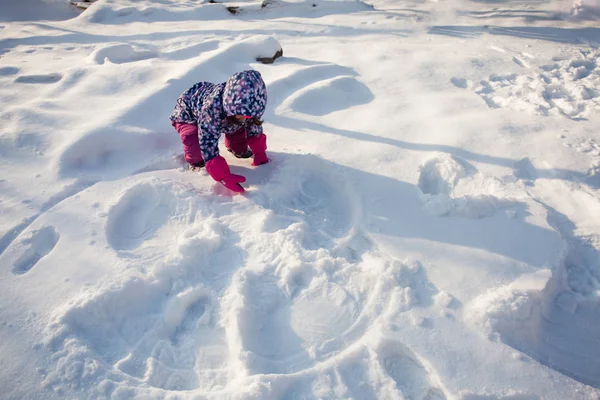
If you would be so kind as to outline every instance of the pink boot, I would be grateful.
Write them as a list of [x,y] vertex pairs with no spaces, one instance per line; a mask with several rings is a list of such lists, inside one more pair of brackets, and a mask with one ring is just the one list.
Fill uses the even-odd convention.
[[247,137],[247,133],[245,128],[241,128],[232,134],[226,135],[224,140],[226,148],[237,158],[248,158],[252,156],[252,153],[248,150]]
[[268,163],[269,161],[266,154],[267,145],[266,144],[266,135],[262,132],[260,135],[248,138],[247,142],[254,155],[254,159],[252,165],[256,166]]

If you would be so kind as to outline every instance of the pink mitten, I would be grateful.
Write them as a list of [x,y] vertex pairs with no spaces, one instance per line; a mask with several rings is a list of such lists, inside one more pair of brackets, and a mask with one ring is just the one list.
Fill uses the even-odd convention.
[[215,181],[219,182],[232,191],[240,193],[244,192],[244,188],[239,184],[246,181],[246,177],[239,175],[231,174],[229,167],[225,159],[221,156],[217,156],[206,163],[206,169],[209,174]]
[[248,138],[248,145],[252,151],[254,155],[254,159],[252,165],[256,166],[268,163],[269,161],[266,154],[267,145],[266,144],[266,136],[263,132],[260,135],[251,137]]

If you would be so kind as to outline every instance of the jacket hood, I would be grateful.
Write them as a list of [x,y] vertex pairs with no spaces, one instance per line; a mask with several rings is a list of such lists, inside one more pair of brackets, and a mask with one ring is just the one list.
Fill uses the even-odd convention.
[[267,102],[267,93],[266,86],[260,73],[254,70],[247,70],[235,74],[226,82],[223,94],[223,108],[228,116],[239,115],[261,118],[265,110]]

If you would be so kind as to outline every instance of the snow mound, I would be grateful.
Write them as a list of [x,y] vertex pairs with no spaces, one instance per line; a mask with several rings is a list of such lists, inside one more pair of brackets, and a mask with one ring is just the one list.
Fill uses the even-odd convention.
[[257,35],[247,40],[247,42],[259,48],[255,55],[255,59],[264,58],[270,58],[274,56],[277,52],[282,52],[282,48],[279,42],[273,37],[265,35]]
[[142,49],[138,50],[128,44],[115,44],[113,45],[109,45],[103,46],[95,50],[89,57],[90,60],[97,64],[103,64],[107,61],[117,64],[139,61],[156,57],[156,53],[151,51]]
[[420,167],[419,186],[421,190],[424,194],[440,195],[438,194],[449,194],[459,181],[462,178],[467,176],[467,166],[451,155],[445,153],[431,158],[423,163],[424,164]]
[[[315,116],[323,116],[334,112],[369,103],[375,98],[369,88],[353,77],[343,76],[315,83],[305,88],[298,91],[297,94],[290,98],[290,108],[295,111]],[[321,107],[314,107],[318,103],[322,103]]]
[[442,216],[462,216],[470,218],[481,218],[491,216],[501,209],[509,210],[517,205],[516,201],[509,198],[503,183],[498,180],[477,172],[475,168],[464,161],[445,153],[441,153],[430,158],[421,165],[419,177],[419,187],[423,193],[421,197],[426,210],[434,214]]
[[17,21],[64,20],[76,17],[79,14],[75,7],[70,6],[68,1],[54,0],[22,0],[18,1],[4,1],[2,5],[2,12],[0,15],[0,22]]
[[465,320],[482,330],[492,340],[499,340],[546,365],[587,384],[594,386],[599,384],[600,363],[593,355],[600,350],[598,339],[600,317],[595,306],[578,306],[576,294],[569,290],[560,291],[560,276],[555,276],[548,270],[541,270],[533,274],[523,276],[509,285],[488,292],[475,299],[465,307]]
[[100,0],[96,2],[76,19],[81,23],[90,23],[104,25],[119,25],[144,21],[152,22],[161,21],[209,21],[219,19],[227,19],[233,17],[222,4],[207,4],[207,1],[197,2],[183,2],[164,0],[160,2],[128,0],[124,1]]
[[[59,173],[66,177],[70,177],[82,175],[97,176],[118,176],[128,169],[130,173],[152,158],[156,151],[164,147],[166,142],[162,135],[137,129],[124,128],[110,131],[97,131],[87,134],[66,147],[62,152],[57,160]],[[137,148],[134,154],[129,150],[133,148]]]
[[570,18],[581,21],[584,20],[600,20],[600,1],[596,0],[574,0],[572,7],[570,11]]
[[119,1],[109,0],[99,0],[77,18],[79,23],[107,25],[118,25],[148,21],[155,22],[206,21],[226,20],[231,22],[240,19],[262,17],[279,18],[294,17],[300,14],[307,18],[318,18],[334,14],[342,14],[371,10],[374,8],[362,1],[354,0],[339,0],[327,1],[323,0],[283,1],[278,0],[221,2],[206,0],[194,2],[185,2],[170,0],[163,0],[159,2],[144,0],[140,1],[132,0]]
[[499,334],[501,338],[508,334],[521,330],[517,325],[532,318],[535,310],[539,312],[540,294],[550,280],[552,273],[548,270],[542,270],[533,274],[524,276],[507,286],[492,290],[474,300],[465,307],[465,315],[467,320],[483,329],[488,335]]

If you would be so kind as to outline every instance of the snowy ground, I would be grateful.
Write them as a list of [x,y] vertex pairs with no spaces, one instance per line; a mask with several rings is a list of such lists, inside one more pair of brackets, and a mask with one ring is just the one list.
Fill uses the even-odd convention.
[[[600,399],[600,4],[528,1],[405,0],[343,1],[283,1],[227,3],[241,8],[234,16],[222,4],[169,0],[100,0],[81,15],[60,0],[1,1],[0,9],[0,398],[13,399],[89,398],[248,399],[342,399],[483,400]],[[250,67],[261,71],[270,91],[265,126],[272,163],[254,169],[247,160],[228,159],[234,172],[247,176],[247,194],[233,197],[205,173],[195,174],[184,170],[179,139],[167,120],[178,95],[198,80],[224,81],[233,73]],[[278,41],[285,55],[270,66],[253,61],[271,51]]]

